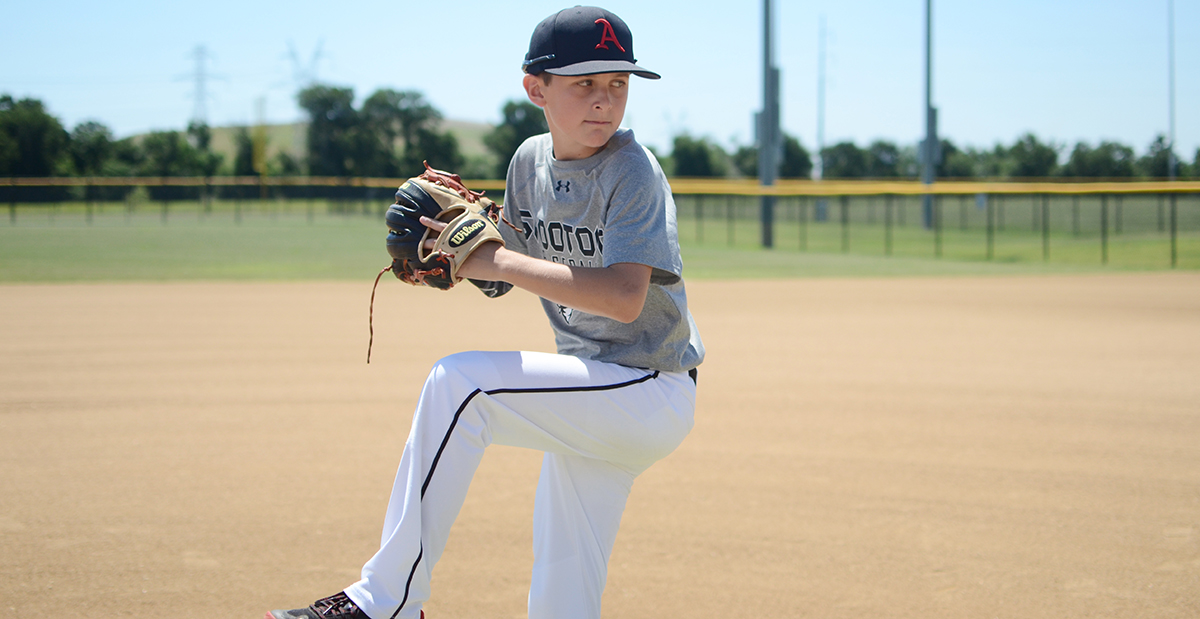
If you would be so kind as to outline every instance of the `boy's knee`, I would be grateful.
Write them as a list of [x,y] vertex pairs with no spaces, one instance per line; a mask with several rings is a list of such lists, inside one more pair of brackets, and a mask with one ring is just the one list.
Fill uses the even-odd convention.
[[500,352],[468,351],[449,355],[438,360],[431,370],[427,383],[453,377],[479,388],[499,386],[500,378],[498,368],[506,364],[515,363],[519,364],[519,353]]
[[452,374],[472,374],[485,365],[486,361],[483,353],[476,351],[469,351],[452,354],[444,357],[435,362],[431,372],[431,377]]

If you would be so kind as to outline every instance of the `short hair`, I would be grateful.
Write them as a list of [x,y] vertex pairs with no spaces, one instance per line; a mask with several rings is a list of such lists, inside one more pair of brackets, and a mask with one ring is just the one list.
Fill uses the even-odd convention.
[[553,75],[549,72],[543,71],[539,76],[542,81],[544,86],[549,86],[551,83]]

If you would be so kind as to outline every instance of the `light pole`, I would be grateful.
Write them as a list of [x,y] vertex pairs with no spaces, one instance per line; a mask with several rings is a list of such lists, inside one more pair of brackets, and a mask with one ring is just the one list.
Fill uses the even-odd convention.
[[[758,173],[761,186],[774,186],[777,177],[780,153],[779,72],[773,62],[772,19],[771,0],[763,0],[763,108],[758,117]],[[775,197],[765,194],[761,199],[760,211],[762,232],[761,241],[764,248],[773,248],[773,226]]]
[[1175,142],[1175,87],[1174,38],[1173,11],[1174,0],[1168,0],[1168,90],[1169,118],[1168,167],[1168,174],[1169,180],[1174,181],[1176,177],[1177,160],[1174,152]]
[[[927,185],[932,185],[935,180],[935,167],[938,156],[939,146],[937,134],[937,112],[932,103],[932,0],[926,0],[925,7],[925,138],[921,148],[922,182]],[[933,224],[933,199],[931,194],[924,194],[922,203],[923,223],[926,228],[931,228]]]

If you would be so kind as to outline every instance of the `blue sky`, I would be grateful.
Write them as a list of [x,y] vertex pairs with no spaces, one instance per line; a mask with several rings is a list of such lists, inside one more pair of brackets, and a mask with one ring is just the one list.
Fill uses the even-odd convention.
[[[86,119],[100,120],[122,137],[152,129],[183,129],[194,110],[194,49],[202,44],[210,53],[207,108],[210,125],[247,124],[256,120],[256,101],[264,99],[267,122],[299,119],[289,45],[307,66],[319,45],[322,52],[314,67],[321,82],[353,87],[360,101],[377,88],[418,89],[449,118],[497,123],[504,101],[522,97],[519,66],[534,24],[567,4],[542,0],[342,3],[211,0],[203,3],[120,0],[98,2],[17,0],[4,8],[0,32],[0,93],[41,99],[69,128]],[[1009,144],[1026,131],[1065,144],[1117,140],[1143,152],[1156,135],[1168,131],[1167,0],[1019,0],[934,2],[934,103],[939,107],[941,134],[963,147]],[[783,127],[811,149],[816,143],[817,22],[823,14],[829,31],[826,142],[886,139],[908,145],[922,137],[924,2],[875,0],[855,2],[775,0],[778,29],[777,62],[783,74]],[[751,143],[751,116],[761,105],[761,2],[612,0],[603,4],[631,25],[639,63],[664,75],[661,81],[635,80],[625,122],[644,142],[669,152],[671,136],[683,131],[712,138],[727,147]],[[1200,0],[1175,0],[1177,153],[1190,162],[1200,144]]]

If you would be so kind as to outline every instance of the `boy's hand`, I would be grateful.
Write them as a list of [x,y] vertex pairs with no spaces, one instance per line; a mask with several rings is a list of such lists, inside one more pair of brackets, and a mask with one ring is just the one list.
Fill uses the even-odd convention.
[[[413,285],[423,285],[445,290],[460,282],[464,275],[458,272],[460,266],[475,250],[488,245],[504,243],[496,224],[504,220],[500,214],[500,207],[480,193],[468,190],[457,176],[427,167],[426,173],[408,180],[397,190],[395,203],[386,211],[385,220],[389,230],[386,245],[393,264],[387,268],[400,280]],[[437,227],[430,227],[424,221],[441,222]],[[429,242],[431,235],[436,237],[433,243]]]
[[[463,278],[489,279],[473,273],[482,267],[481,263],[492,263],[497,250],[503,247],[502,243],[487,242],[476,249],[458,266],[457,274]],[[432,231],[429,237],[424,244],[424,250],[429,253],[435,249],[440,235],[446,228],[448,224],[422,215],[420,222]]]

